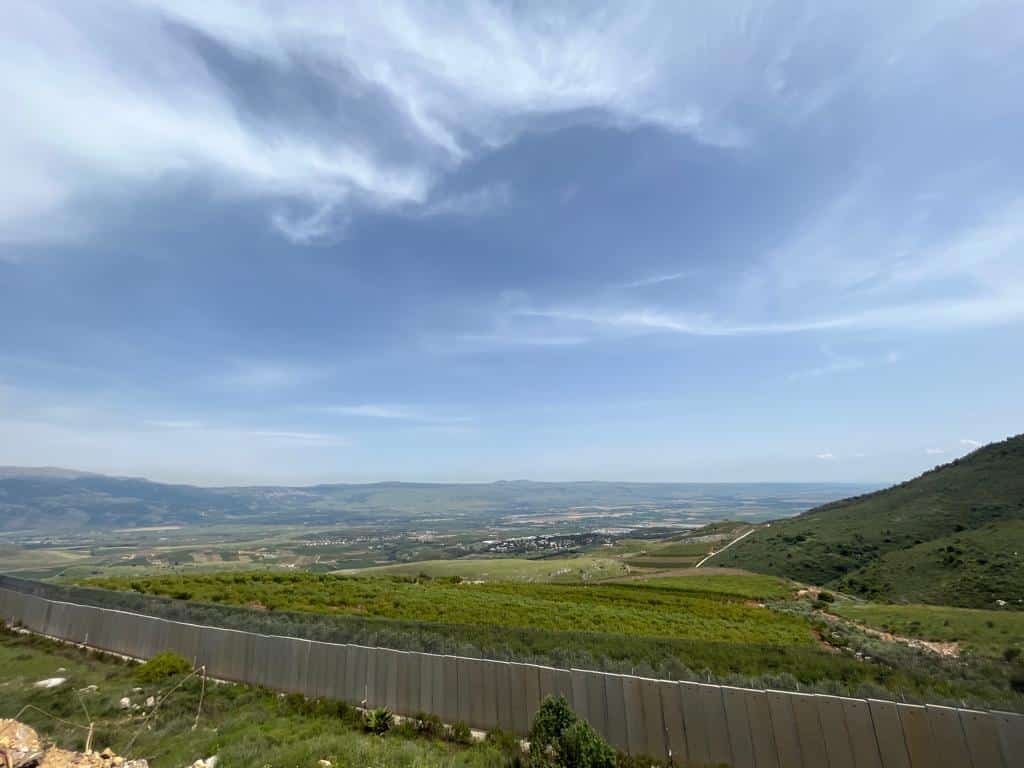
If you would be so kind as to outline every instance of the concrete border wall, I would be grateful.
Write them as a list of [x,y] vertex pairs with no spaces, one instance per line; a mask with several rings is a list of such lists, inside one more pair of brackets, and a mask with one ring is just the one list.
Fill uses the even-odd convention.
[[483,729],[498,727],[524,735],[544,696],[560,695],[617,749],[689,766],[726,764],[738,768],[1012,768],[1024,767],[1024,715],[819,695],[757,690],[689,682],[675,682],[599,672],[329,643],[198,625],[116,610],[55,601],[0,586],[0,619],[40,634],[131,657],[146,659],[162,651],[173,651],[205,667],[212,677],[370,706],[387,706],[403,716],[425,712]]

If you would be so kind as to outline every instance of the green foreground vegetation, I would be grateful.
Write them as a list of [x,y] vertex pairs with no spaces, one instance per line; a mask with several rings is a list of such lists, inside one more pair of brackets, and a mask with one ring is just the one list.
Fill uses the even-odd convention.
[[[514,741],[499,734],[481,744],[470,745],[464,732],[443,734],[432,722],[427,729],[408,722],[380,736],[368,731],[366,719],[355,709],[337,702],[311,701],[299,696],[283,696],[258,688],[229,684],[206,684],[204,695],[202,683],[196,676],[184,682],[147,721],[145,708],[122,710],[118,702],[124,696],[141,705],[148,696],[162,697],[186,677],[180,673],[143,683],[139,673],[144,669],[104,655],[60,645],[41,638],[0,631],[0,718],[18,717],[61,747],[80,751],[85,747],[86,722],[95,721],[94,748],[111,747],[117,754],[147,758],[153,768],[177,768],[217,754],[221,768],[250,768],[269,765],[274,768],[315,767],[322,758],[341,768],[375,766],[383,768],[495,768],[520,764]],[[33,686],[37,680],[56,676],[68,678],[64,684],[47,690]],[[82,727],[61,723],[35,709],[22,710],[28,704]],[[199,711],[198,727],[192,729]]]

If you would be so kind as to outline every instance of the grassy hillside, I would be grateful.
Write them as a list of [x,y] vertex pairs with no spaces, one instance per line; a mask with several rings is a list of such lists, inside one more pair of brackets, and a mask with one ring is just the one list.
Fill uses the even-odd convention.
[[1001,521],[889,553],[836,582],[839,590],[872,599],[897,597],[903,601],[971,607],[998,607],[1002,600],[1007,608],[1024,608],[1024,519]]
[[930,605],[883,605],[842,600],[831,605],[829,611],[869,626],[901,636],[939,642],[956,642],[963,652],[997,659],[1010,657],[1017,658],[1024,650],[1024,614]]
[[1024,578],[1013,565],[1013,551],[1020,552],[1020,527],[1006,522],[1024,520],[1024,435],[987,446],[893,488],[821,506],[797,517],[772,523],[714,559],[709,565],[738,567],[790,577],[808,583],[840,585],[884,599],[942,602],[971,607],[995,607],[995,598],[1016,602],[1023,595]]

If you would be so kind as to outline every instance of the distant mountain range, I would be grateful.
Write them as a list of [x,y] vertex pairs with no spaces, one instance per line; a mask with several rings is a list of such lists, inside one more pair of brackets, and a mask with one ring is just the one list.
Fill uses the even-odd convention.
[[982,447],[964,457],[885,490],[820,506],[796,517],[780,521],[748,537],[713,560],[713,565],[741,567],[761,572],[783,575],[814,584],[825,585],[874,599],[956,605],[967,607],[1024,607],[1024,434]]
[[366,484],[329,484],[301,487],[267,486],[211,488],[153,482],[140,478],[106,476],[67,469],[0,467],[0,531],[77,531],[152,526],[243,523],[331,524],[356,521],[369,522],[437,517],[478,521],[584,507],[599,516],[604,508],[649,506],[655,516],[658,509],[692,510],[706,521],[735,515],[755,519],[793,514],[826,501],[863,491],[863,486],[832,484],[738,484],[509,481],[471,484],[386,482]]

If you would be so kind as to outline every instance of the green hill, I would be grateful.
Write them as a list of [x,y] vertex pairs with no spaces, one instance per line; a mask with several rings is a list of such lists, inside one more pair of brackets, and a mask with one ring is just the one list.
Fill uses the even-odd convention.
[[997,600],[1007,601],[1007,607],[1024,607],[1024,491],[1024,434],[986,446],[904,483],[882,491],[827,504],[793,518],[775,522],[715,558],[709,565],[738,567],[785,576],[878,599],[948,604],[969,607],[997,607]]

